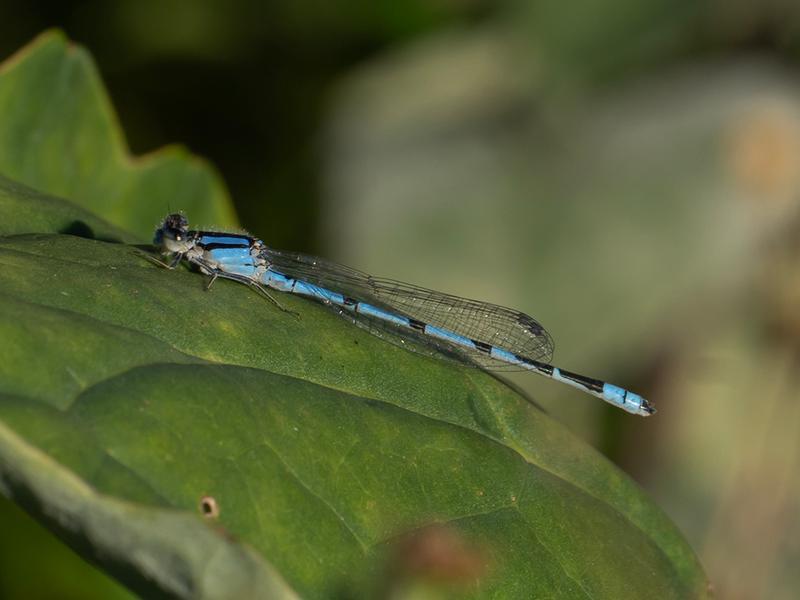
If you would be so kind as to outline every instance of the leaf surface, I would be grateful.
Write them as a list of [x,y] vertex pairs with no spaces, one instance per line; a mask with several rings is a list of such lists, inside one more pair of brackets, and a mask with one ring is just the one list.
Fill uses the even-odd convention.
[[210,165],[178,146],[171,146],[140,158],[132,157],[92,60],[84,49],[68,42],[61,32],[50,30],[2,64],[0,73],[0,173],[16,181],[54,195],[66,198],[147,241],[159,217],[169,212],[169,207],[182,207],[199,222],[231,227],[236,225],[235,215],[221,179]]
[[[218,524],[261,554],[304,597],[323,597],[369,573],[397,534],[433,523],[446,523],[489,557],[480,592],[545,594],[555,589],[566,598],[582,593],[598,598],[634,597],[658,588],[661,597],[685,598],[696,592],[703,579],[692,553],[666,519],[622,473],[489,374],[416,355],[373,337],[310,301],[281,295],[281,302],[300,317],[282,311],[243,286],[222,280],[205,292],[201,275],[182,270],[170,272],[150,264],[129,246],[59,234],[30,234],[0,238],[0,394],[0,421],[104,496],[157,510],[196,511],[203,497],[212,496],[220,511]],[[173,540],[176,545],[196,547],[189,535]],[[6,464],[16,464],[13,443]]]

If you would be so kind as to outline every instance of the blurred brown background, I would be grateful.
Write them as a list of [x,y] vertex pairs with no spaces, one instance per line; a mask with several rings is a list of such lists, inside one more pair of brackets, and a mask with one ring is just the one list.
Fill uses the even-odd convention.
[[[541,320],[557,340],[556,365],[632,388],[654,400],[661,412],[647,420],[631,417],[572,391],[530,375],[513,378],[552,413],[637,479],[680,527],[700,556],[720,598],[795,598],[800,587],[800,491],[798,483],[800,409],[800,5],[789,0],[594,0],[575,4],[547,0],[423,0],[319,3],[306,0],[140,0],[88,1],[0,3],[0,56],[7,56],[47,27],[58,26],[93,53],[134,153],[144,153],[170,142],[182,142],[217,165],[230,189],[243,225],[275,247],[318,253],[370,272],[519,308]],[[0,598],[105,597],[124,595],[3,501],[0,516]]]

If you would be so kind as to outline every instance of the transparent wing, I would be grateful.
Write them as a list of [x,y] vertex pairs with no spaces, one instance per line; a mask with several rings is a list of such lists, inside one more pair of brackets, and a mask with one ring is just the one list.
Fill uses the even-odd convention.
[[[274,269],[289,277],[299,279],[373,305],[388,311],[448,330],[476,341],[483,342],[538,361],[550,362],[554,348],[552,338],[538,322],[526,314],[493,304],[463,298],[392,280],[373,277],[351,268],[312,256],[270,249],[264,249],[264,256]],[[494,359],[486,353],[469,349],[411,330],[395,327],[379,319],[339,310],[340,314],[379,337],[421,353],[458,360],[493,370],[520,370],[519,367]]]

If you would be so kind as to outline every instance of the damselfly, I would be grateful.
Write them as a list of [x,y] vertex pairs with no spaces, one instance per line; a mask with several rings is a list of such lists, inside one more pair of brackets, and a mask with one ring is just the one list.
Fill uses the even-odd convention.
[[455,358],[469,364],[493,370],[529,370],[587,392],[631,413],[646,416],[655,413],[653,406],[643,397],[608,383],[560,369],[550,364],[554,347],[551,337],[538,322],[526,314],[493,304],[466,299],[400,282],[374,277],[342,265],[311,256],[268,248],[261,240],[241,234],[189,230],[186,216],[171,213],[156,231],[154,242],[170,260],[164,265],[172,269],[185,259],[211,278],[209,285],[218,277],[239,281],[254,288],[278,304],[266,289],[295,294],[316,300],[331,306],[357,324],[378,335],[389,333],[392,339],[411,342],[410,347],[431,348],[436,355]]

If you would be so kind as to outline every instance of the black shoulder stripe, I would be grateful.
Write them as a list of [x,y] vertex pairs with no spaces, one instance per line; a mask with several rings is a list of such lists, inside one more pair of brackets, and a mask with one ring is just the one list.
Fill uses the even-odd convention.
[[200,243],[198,245],[204,249],[209,251],[219,249],[245,249],[249,248],[249,244],[246,245],[242,244],[215,243],[204,244]]
[[255,240],[253,237],[245,234],[235,233],[215,232],[205,231],[193,231],[189,233],[195,234],[200,237],[213,237],[222,238],[239,239],[247,241],[249,243]]

